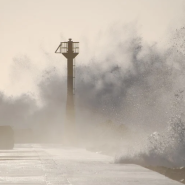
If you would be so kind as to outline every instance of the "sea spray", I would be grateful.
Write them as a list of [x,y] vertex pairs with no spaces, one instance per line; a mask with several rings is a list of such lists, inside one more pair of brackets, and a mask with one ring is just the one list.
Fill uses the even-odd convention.
[[[102,39],[107,41],[96,46],[95,52],[86,64],[86,53],[80,53],[81,59],[77,64],[76,73],[76,92],[75,96],[76,100],[75,104],[76,110],[76,124],[81,140],[90,145],[90,141],[95,141],[98,133],[103,136],[99,137],[101,140],[100,152],[109,144],[109,150],[118,151],[123,150],[119,154],[117,161],[123,162],[125,157],[131,162],[139,163],[143,162],[154,165],[162,164],[166,166],[180,166],[179,157],[175,161],[175,156],[182,156],[183,146],[182,133],[177,132],[172,123],[177,125],[184,122],[183,114],[184,110],[184,101],[183,99],[185,87],[184,83],[185,75],[184,71],[185,67],[184,63],[185,59],[183,52],[183,45],[178,43],[184,38],[183,30],[179,31],[183,34],[176,34],[174,43],[170,43],[164,48],[159,47],[159,43],[151,44],[146,43],[142,37],[137,33],[137,29],[132,25],[123,27],[116,26],[105,33],[109,33]],[[39,100],[43,106],[38,107],[34,100],[30,97],[28,102],[23,101],[23,105],[24,109],[19,109],[15,103],[14,98],[7,97],[3,96],[1,107],[3,111],[9,104],[9,99],[11,99],[10,109],[17,111],[16,116],[7,116],[6,123],[16,126],[18,121],[22,125],[28,126],[35,130],[40,136],[52,141],[60,140],[62,126],[65,120],[66,78],[51,69],[43,72],[43,76],[38,85]],[[116,129],[110,134],[108,139],[103,139],[105,128],[99,125],[107,120],[111,120]],[[128,130],[127,135],[124,131],[121,136],[117,133],[122,125]],[[172,134],[174,137],[174,142],[169,143]],[[3,120],[6,115],[2,114],[1,119]],[[180,116],[181,122],[176,118]],[[178,143],[175,141],[179,137]],[[103,142],[108,143],[103,146]],[[181,47],[180,51],[177,47]],[[165,155],[168,151],[169,155]],[[171,144],[174,147],[170,148]],[[30,104],[35,106],[29,106]]]
[[116,156],[115,162],[120,163],[131,163],[138,164],[146,166],[163,166],[173,168],[177,168],[185,166],[185,154],[184,156],[185,150],[185,124],[181,122],[181,118],[175,118],[169,123],[168,127],[165,131],[161,133],[155,132],[149,136],[148,137],[143,144],[139,146],[142,147],[138,150],[133,146],[129,146],[133,149],[127,148],[126,148]]

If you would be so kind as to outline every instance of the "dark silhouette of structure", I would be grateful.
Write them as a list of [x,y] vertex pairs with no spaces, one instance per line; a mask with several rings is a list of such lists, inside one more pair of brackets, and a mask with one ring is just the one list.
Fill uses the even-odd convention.
[[65,138],[69,144],[75,140],[75,134],[76,136],[75,129],[75,117],[74,98],[75,90],[74,86],[75,78],[75,68],[74,59],[79,53],[79,42],[73,42],[70,38],[68,42],[61,42],[56,51],[54,52],[56,53],[60,53],[64,55],[67,59],[67,93],[66,112],[65,131]]
[[14,133],[13,129],[9,126],[0,126],[0,150],[6,150],[13,149],[14,145]]

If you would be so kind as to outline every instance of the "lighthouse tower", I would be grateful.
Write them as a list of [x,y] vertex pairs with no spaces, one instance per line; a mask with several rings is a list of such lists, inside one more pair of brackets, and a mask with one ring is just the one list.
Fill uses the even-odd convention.
[[75,68],[74,61],[75,57],[79,54],[79,42],[73,42],[70,38],[68,42],[61,42],[60,44],[55,52],[56,53],[60,53],[64,55],[67,59],[67,93],[66,110],[65,129],[64,137],[66,142],[70,144],[74,142],[75,140],[76,135],[75,126],[75,108],[74,104],[75,92],[74,81],[75,83]]

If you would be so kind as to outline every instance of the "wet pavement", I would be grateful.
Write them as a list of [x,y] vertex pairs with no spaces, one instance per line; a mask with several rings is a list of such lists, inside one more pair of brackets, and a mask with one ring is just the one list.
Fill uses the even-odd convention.
[[56,145],[35,145],[26,144],[22,145],[16,145],[14,150],[0,150],[0,185],[149,185],[180,185],[181,183],[171,180],[164,176],[152,171],[142,167],[136,165],[122,164],[114,164],[113,158],[111,157],[87,151],[83,149],[67,147]]

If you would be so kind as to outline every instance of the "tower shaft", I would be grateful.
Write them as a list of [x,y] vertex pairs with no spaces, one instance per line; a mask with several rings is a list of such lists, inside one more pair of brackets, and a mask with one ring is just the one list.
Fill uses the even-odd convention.
[[67,61],[67,94],[66,111],[66,115],[65,128],[68,140],[70,138],[71,140],[74,136],[75,132],[75,116],[74,99],[74,92],[73,94],[74,86],[74,80],[73,63],[73,58],[68,58]]

